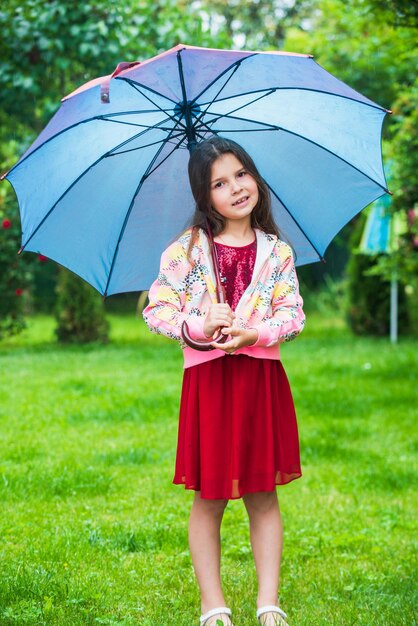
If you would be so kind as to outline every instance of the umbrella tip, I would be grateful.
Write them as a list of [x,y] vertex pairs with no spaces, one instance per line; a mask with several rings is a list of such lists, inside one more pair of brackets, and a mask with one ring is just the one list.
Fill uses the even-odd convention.
[[7,176],[8,172],[9,171],[4,172],[0,177],[0,181],[2,181]]
[[393,111],[388,109],[385,109],[386,113],[391,114],[393,113]]
[[386,189],[386,191],[389,195],[393,196],[393,192],[392,192],[388,189]]
[[24,246],[21,246],[20,249],[19,249],[17,254],[20,255],[23,251],[24,250]]

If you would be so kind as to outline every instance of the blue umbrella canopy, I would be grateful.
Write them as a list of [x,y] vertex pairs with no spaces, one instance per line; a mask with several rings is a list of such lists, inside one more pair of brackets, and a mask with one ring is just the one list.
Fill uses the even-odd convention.
[[281,52],[255,52],[206,49],[181,44],[143,63],[121,64],[112,75],[90,81],[63,99],[60,109],[15,166],[4,176],[12,185],[18,197],[22,226],[22,249],[44,254],[82,277],[104,295],[147,289],[158,271],[161,252],[185,226],[195,207],[187,176],[188,152],[197,143],[215,134],[235,140],[248,151],[271,190],[275,220],[297,254],[297,266],[321,260],[329,243],[344,225],[366,205],[388,192],[382,163],[381,130],[384,117],[388,111],[346,85],[318,65],[312,56]]

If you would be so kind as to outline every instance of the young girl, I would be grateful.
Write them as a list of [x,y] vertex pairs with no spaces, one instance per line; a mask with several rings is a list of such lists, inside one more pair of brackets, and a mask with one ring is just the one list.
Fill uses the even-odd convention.
[[[234,141],[213,137],[197,145],[189,160],[189,176],[196,207],[191,227],[163,252],[159,275],[149,290],[149,304],[142,313],[150,330],[178,340],[184,351],[184,374],[180,408],[176,464],[173,482],[195,491],[189,522],[189,544],[194,568],[201,594],[201,626],[232,626],[231,611],[225,604],[220,577],[220,528],[224,511],[229,499],[243,498],[249,518],[251,542],[258,580],[257,617],[262,626],[286,625],[286,613],[277,605],[283,530],[275,486],[285,484],[301,476],[297,423],[290,389],[279,355],[279,343],[293,339],[301,332],[305,320],[291,248],[281,240],[272,215],[269,190],[246,151]],[[212,231],[227,299],[225,304],[216,303],[214,272],[206,232],[207,218]],[[192,338],[201,340],[215,337],[220,327],[228,337],[225,343],[212,342],[213,351],[197,351],[185,344],[180,330],[185,319]]]

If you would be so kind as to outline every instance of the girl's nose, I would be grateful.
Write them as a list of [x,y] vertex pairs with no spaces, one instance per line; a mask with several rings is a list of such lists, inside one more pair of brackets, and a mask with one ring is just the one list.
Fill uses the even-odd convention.
[[231,185],[232,194],[233,193],[239,192],[242,188],[242,187],[239,182],[235,179],[234,179]]

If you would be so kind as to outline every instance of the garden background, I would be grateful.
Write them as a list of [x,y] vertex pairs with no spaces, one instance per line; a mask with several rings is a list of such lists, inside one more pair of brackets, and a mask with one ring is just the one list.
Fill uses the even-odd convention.
[[[393,113],[384,123],[383,138],[385,162],[390,162],[391,211],[404,223],[395,254],[367,256],[357,250],[368,208],[341,230],[325,255],[326,262],[298,269],[308,322],[301,338],[283,347],[283,361],[295,395],[301,442],[303,478],[278,490],[285,530],[280,599],[292,625],[416,624],[416,453],[414,377],[416,372],[418,173],[417,7],[405,0],[306,0],[117,2],[112,0],[80,3],[5,0],[0,9],[0,173],[9,170],[57,110],[61,98],[89,79],[111,73],[120,61],[143,60],[179,43],[220,48],[276,49],[313,54],[323,67]],[[181,352],[173,342],[150,334],[137,312],[138,293],[111,297],[105,302],[85,283],[44,257],[27,252],[19,257],[20,231],[18,208],[10,184],[0,183],[0,456],[0,624],[189,626],[198,622],[199,602],[187,545],[187,518],[193,494],[171,484],[175,453],[178,401],[182,373]],[[256,581],[242,501],[230,501],[222,527],[224,589],[237,624],[254,625]],[[395,266],[400,280],[399,344],[389,344],[389,280]]]

